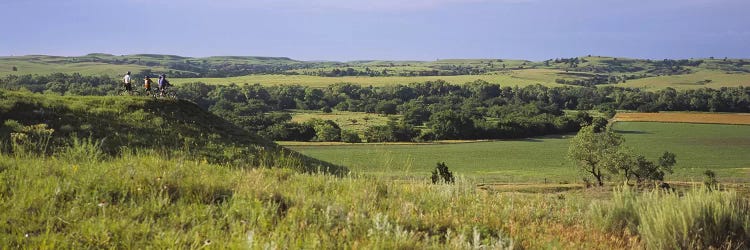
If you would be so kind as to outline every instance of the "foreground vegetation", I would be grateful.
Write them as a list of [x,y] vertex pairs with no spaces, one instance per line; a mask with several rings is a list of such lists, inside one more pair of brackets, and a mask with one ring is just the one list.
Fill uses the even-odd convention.
[[74,149],[51,157],[32,157],[20,155],[0,155],[0,233],[0,245],[4,248],[256,248],[327,248],[347,246],[357,248],[448,248],[459,249],[482,248],[602,248],[611,249],[648,247],[653,248],[694,248],[716,247],[740,249],[750,244],[750,220],[747,200],[740,198],[733,192],[710,192],[699,189],[676,194],[653,191],[642,195],[631,191],[616,191],[613,199],[595,198],[580,192],[544,194],[498,193],[479,189],[466,179],[458,178],[454,185],[434,185],[426,178],[407,182],[364,176],[335,177],[330,175],[302,174],[281,168],[235,168],[198,161],[182,157],[165,157],[148,150],[96,161],[71,161],[80,150]]

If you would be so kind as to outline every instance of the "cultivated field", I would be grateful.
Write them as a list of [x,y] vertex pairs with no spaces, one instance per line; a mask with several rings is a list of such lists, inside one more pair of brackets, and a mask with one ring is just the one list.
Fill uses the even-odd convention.
[[[479,182],[545,182],[579,182],[578,174],[566,158],[570,135],[557,137],[533,138],[522,140],[512,140],[466,143],[442,144],[416,144],[406,145],[376,144],[318,145],[306,146],[296,143],[288,147],[300,152],[320,159],[347,166],[354,172],[398,177],[403,176],[427,176],[437,162],[445,162],[449,168],[459,174],[471,178],[477,178]],[[716,172],[719,178],[728,182],[743,182],[750,181],[750,126],[742,125],[692,124],[681,123],[617,122],[613,128],[626,138],[625,145],[653,160],[657,158],[664,150],[677,154],[677,163],[674,175],[668,176],[666,180],[699,181],[704,170],[710,169]]]
[[702,113],[680,112],[663,112],[659,113],[617,113],[614,120],[618,122],[663,122],[686,123],[698,123],[723,124],[750,125],[750,114],[744,113]]
[[331,120],[340,126],[341,129],[346,130],[350,130],[358,132],[361,137],[364,131],[368,127],[379,125],[385,125],[389,121],[389,117],[399,118],[400,116],[396,115],[386,116],[384,115],[360,112],[338,111],[327,113],[321,111],[299,110],[292,110],[292,122],[305,122],[314,119]]
[[612,86],[639,88],[651,90],[663,89],[667,87],[678,89],[718,88],[727,87],[750,86],[750,74],[742,73],[728,73],[723,71],[713,70],[699,70],[694,73],[681,75],[659,76],[630,80],[625,83],[620,83]]

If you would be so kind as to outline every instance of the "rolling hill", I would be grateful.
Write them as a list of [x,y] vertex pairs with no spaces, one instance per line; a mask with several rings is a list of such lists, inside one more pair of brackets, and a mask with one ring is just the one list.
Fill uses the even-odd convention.
[[[334,174],[344,174],[348,172],[346,168],[308,157],[287,149],[244,130],[202,109],[193,103],[184,100],[154,99],[142,97],[118,96],[113,97],[73,96],[66,97],[0,90],[0,133],[1,145],[9,146],[9,133],[21,131],[22,127],[38,124],[46,124],[46,128],[53,130],[50,142],[51,147],[69,145],[73,137],[80,138],[90,138],[98,142],[102,150],[109,155],[116,155],[136,151],[143,151],[166,155],[183,153],[196,160],[239,167],[280,166],[291,168],[303,172],[316,172],[321,171]],[[34,131],[26,132],[29,136],[34,136]]]
[[750,86],[750,59],[669,59],[659,60],[598,56],[589,56],[569,58],[558,58],[540,61],[501,59],[441,59],[433,61],[394,61],[372,60],[342,62],[326,61],[301,61],[283,57],[217,56],[199,58],[154,54],[116,55],[94,53],[83,56],[69,57],[37,55],[0,57],[0,76],[61,73],[78,73],[84,75],[107,75],[115,78],[127,71],[134,72],[136,78],[148,75],[167,73],[178,83],[199,81],[214,84],[242,83],[271,85],[280,84],[297,84],[320,87],[339,82],[349,82],[366,85],[389,85],[440,79],[459,84],[479,79],[495,83],[514,85],[542,84],[550,86],[563,84],[591,86],[596,85],[617,86],[650,89],[662,89],[668,87],[680,89],[705,87],[712,88]]

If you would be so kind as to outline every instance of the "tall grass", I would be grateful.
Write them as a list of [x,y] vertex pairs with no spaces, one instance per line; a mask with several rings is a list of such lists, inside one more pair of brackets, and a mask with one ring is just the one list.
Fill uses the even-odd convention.
[[[627,244],[580,224],[585,215],[586,201],[573,197],[562,199],[556,195],[530,194],[495,194],[476,190],[474,183],[459,177],[454,185],[431,185],[426,177],[422,180],[406,181],[364,176],[339,177],[314,173],[304,174],[289,168],[233,168],[175,154],[170,158],[148,151],[135,150],[118,157],[96,161],[82,160],[78,157],[51,156],[47,157],[0,155],[0,228],[0,248],[339,248],[343,247],[375,249],[410,248],[492,249],[513,248],[624,248]],[[78,142],[70,152],[89,152],[93,142]],[[78,156],[89,153],[69,153]]]
[[598,225],[611,232],[623,232],[627,234],[637,234],[649,249],[705,249],[709,248],[730,249],[747,249],[750,245],[750,204],[747,199],[741,197],[734,191],[716,191],[703,187],[696,187],[683,194],[674,192],[652,191],[640,194],[628,188],[622,188],[614,191],[613,199],[608,202],[594,204],[592,210]]

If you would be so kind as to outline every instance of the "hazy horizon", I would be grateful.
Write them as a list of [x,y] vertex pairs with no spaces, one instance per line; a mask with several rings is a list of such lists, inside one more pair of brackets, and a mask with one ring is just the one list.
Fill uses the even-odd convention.
[[7,36],[0,40],[0,56],[32,55],[81,56],[91,53],[124,54],[169,54],[189,57],[230,56],[238,55],[280,57],[306,61],[406,60],[431,61],[442,59],[492,58],[542,61],[548,59],[594,55],[645,59],[734,58],[750,58],[750,17],[745,13],[750,7],[750,2],[739,0],[662,0],[658,1],[592,0],[425,0],[405,1],[387,0],[375,1],[353,0],[227,0],[215,1],[193,0],[118,0],[114,1],[72,0],[68,1],[36,0],[21,1],[11,0],[0,3],[8,14],[0,16],[0,26]]

